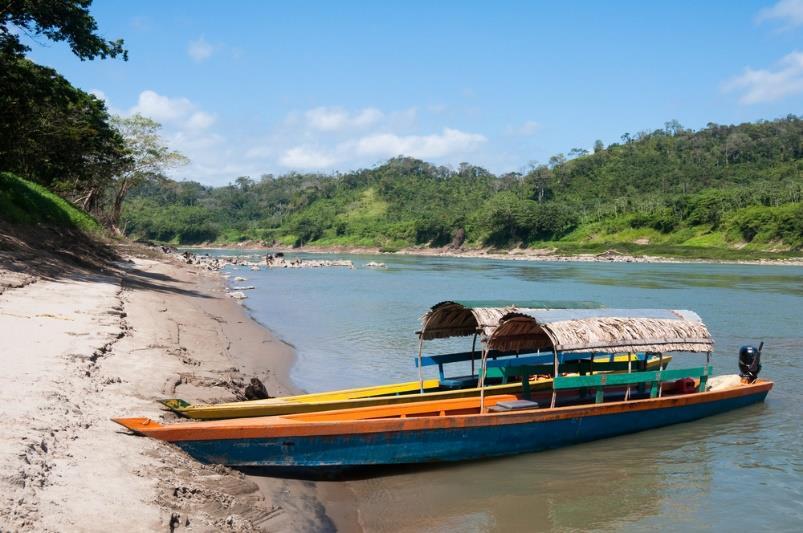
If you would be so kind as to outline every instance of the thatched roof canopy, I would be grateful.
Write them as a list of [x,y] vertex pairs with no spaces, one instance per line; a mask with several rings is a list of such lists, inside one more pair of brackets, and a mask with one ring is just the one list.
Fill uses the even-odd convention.
[[436,304],[421,318],[422,324],[422,337],[427,340],[460,336],[468,336],[477,333],[486,338],[491,335],[502,317],[519,309],[547,308],[554,309],[587,309],[600,308],[600,304],[593,302],[523,301],[487,300],[489,301],[447,301]]
[[645,352],[707,352],[713,350],[713,340],[699,316],[692,311],[652,309],[579,309],[567,310],[545,309],[519,309],[500,316],[497,326],[488,333],[486,340],[488,349],[505,350],[534,349],[555,350],[561,352],[612,351]]

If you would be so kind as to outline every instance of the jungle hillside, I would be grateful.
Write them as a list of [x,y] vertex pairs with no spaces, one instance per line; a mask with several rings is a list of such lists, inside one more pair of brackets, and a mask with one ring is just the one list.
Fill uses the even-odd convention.
[[566,254],[615,250],[623,253],[719,259],[778,258],[800,255],[803,244],[803,119],[797,115],[734,125],[711,124],[694,131],[673,120],[652,131],[623,134],[617,143],[596,142],[590,149],[572,148],[519,171],[498,175],[469,163],[445,167],[400,155],[374,167],[339,173],[297,173],[234,177],[227,186],[213,187],[191,180],[175,181],[169,169],[189,162],[162,138],[160,123],[139,114],[114,115],[102,99],[73,85],[57,71],[30,60],[31,44],[64,43],[79,60],[128,60],[123,40],[101,38],[87,0],[11,2],[0,14],[0,221],[14,225],[42,225],[182,245],[247,243],[283,247],[366,248],[392,251],[409,248],[496,249],[536,248]]
[[378,248],[387,252],[412,247],[491,248],[548,248],[563,253],[604,251],[613,248],[621,252],[708,258],[766,257],[795,255],[803,246],[803,118],[791,115],[780,119],[733,125],[711,124],[695,132],[672,120],[657,130],[623,135],[620,142],[606,146],[598,140],[591,151],[576,148],[520,172],[498,175],[464,162],[454,169],[404,157],[396,157],[377,167],[332,175],[292,173],[280,176],[239,177],[225,187],[209,187],[193,181],[176,181],[163,177],[141,181],[129,193],[121,216],[121,229],[132,237],[183,245],[256,241],[265,245]]

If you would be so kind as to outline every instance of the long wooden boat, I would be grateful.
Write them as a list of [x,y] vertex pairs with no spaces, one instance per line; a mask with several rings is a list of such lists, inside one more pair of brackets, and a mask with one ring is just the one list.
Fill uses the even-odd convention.
[[[578,301],[482,301],[449,301],[436,304],[422,317],[422,327],[419,333],[420,347],[416,365],[419,370],[419,381],[413,381],[257,400],[206,404],[195,404],[176,398],[161,400],[162,404],[180,416],[204,420],[288,414],[441,399],[468,397],[480,395],[479,378],[475,371],[475,362],[481,354],[475,349],[478,335],[486,335],[493,329],[495,320],[519,308],[547,307],[551,309],[598,309],[602,306],[596,302]],[[661,358],[644,354],[573,353],[560,355],[560,372],[572,373],[622,371],[632,363],[649,369],[666,368],[672,357]],[[441,338],[473,336],[471,351],[431,356],[423,356],[424,341]],[[471,374],[459,376],[446,376],[444,366],[451,363],[464,363],[471,362]],[[524,387],[523,383],[508,383],[486,388],[488,394],[503,394],[520,392]],[[514,350],[503,352],[496,350],[487,355],[492,359],[516,357],[528,351]],[[421,370],[427,366],[438,366],[439,379],[425,379]],[[532,381],[532,387],[549,386],[543,375],[552,372],[548,368]],[[500,370],[491,376],[499,383]]]
[[[266,399],[212,404],[192,404],[180,399],[161,400],[163,404],[174,412],[185,417],[202,420],[282,415],[418,402],[474,397],[481,395],[481,389],[477,386],[460,389],[443,389],[438,379],[424,380],[424,394],[419,393],[420,385],[419,381],[389,385]],[[669,355],[662,357],[655,355],[646,357],[642,354],[622,354],[590,361],[585,370],[601,373],[615,371],[624,371],[629,360],[635,365],[640,365],[649,370],[666,368],[673,358]],[[515,394],[522,392],[523,384],[518,382],[490,385],[484,387],[485,395]],[[545,367],[542,375],[531,378],[528,385],[534,391],[551,389],[552,379],[549,375],[551,368]],[[560,373],[577,374],[579,365],[568,362],[560,365]]]
[[[706,327],[695,313],[687,311],[647,310],[598,310],[586,313],[536,309],[518,309],[503,316],[484,339],[480,383],[483,390],[489,351],[534,348],[554,350],[552,391],[525,391],[521,393],[439,400],[291,415],[170,424],[163,424],[144,418],[119,418],[114,421],[137,433],[173,443],[203,462],[241,466],[336,468],[360,465],[415,463],[467,460],[530,452],[690,421],[763,401],[774,383],[757,379],[759,355],[745,362],[751,368],[734,381],[712,379],[708,360],[714,344]],[[602,350],[657,352],[706,352],[706,365],[698,368],[568,376],[558,375],[558,352]],[[517,374],[529,376],[526,362],[514,368]]]
[[[205,463],[220,463],[233,466],[269,466],[317,468],[467,460],[537,451],[694,420],[762,401],[773,384],[762,380],[720,391],[684,394],[606,403],[481,413],[478,398],[406,404],[403,409],[394,410],[367,408],[323,413],[174,424],[161,424],[146,418],[124,418],[114,420],[136,433],[176,444],[190,455]],[[519,398],[510,394],[488,397],[486,405],[490,407]]]

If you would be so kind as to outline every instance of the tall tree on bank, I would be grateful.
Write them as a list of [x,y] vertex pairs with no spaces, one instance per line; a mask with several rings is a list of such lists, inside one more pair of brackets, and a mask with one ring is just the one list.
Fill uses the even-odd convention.
[[103,190],[128,162],[122,136],[111,125],[107,109],[102,101],[73,86],[53,69],[37,65],[23,56],[31,49],[21,41],[21,36],[26,35],[33,39],[45,38],[55,42],[65,42],[80,60],[113,57],[128,58],[122,40],[107,40],[99,35],[96,22],[89,12],[90,0],[0,0],[0,170],[10,171],[42,184],[70,198],[86,210],[97,210]]
[[22,57],[30,48],[22,43],[18,31],[33,37],[42,36],[54,42],[66,42],[76,56],[83,60],[113,58],[120,57],[127,61],[127,52],[123,46],[123,39],[111,41],[99,36],[96,22],[89,12],[92,0],[6,0],[0,8],[0,53]]
[[169,149],[163,142],[159,134],[160,123],[138,114],[128,117],[113,117],[114,126],[121,136],[125,145],[126,163],[117,174],[111,186],[112,202],[108,222],[114,229],[118,230],[124,200],[131,188],[140,185],[149,180],[157,180],[163,177],[164,173],[167,169],[188,163],[188,159],[180,153]]
[[94,209],[98,194],[120,169],[125,155],[125,146],[122,138],[110,123],[110,118],[103,102],[91,95],[76,88],[52,69],[38,65],[26,59],[0,54],[0,170],[13,172],[47,187],[74,200],[86,210]]

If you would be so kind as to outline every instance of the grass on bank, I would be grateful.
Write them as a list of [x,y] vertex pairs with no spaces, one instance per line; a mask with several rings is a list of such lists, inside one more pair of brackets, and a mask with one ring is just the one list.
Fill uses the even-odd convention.
[[78,229],[88,233],[95,233],[101,230],[101,225],[92,217],[74,206],[69,202],[39,185],[24,179],[12,173],[0,172],[0,219],[12,224],[31,225],[49,225],[67,228]]

